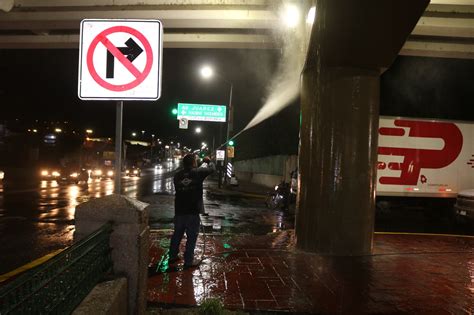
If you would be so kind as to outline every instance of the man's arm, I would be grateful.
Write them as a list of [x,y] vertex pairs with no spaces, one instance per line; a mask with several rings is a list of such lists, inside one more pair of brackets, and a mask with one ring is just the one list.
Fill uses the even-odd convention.
[[213,173],[216,169],[215,164],[211,161],[209,157],[207,157],[203,159],[203,164],[198,168],[196,170],[198,173],[199,177],[203,180],[208,176]]

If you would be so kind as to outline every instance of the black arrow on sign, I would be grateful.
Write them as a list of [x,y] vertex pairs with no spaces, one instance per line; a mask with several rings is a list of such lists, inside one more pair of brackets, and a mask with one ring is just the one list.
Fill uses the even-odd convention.
[[[117,47],[120,52],[125,56],[126,56],[129,61],[132,62],[143,52],[143,49],[131,38],[129,38],[125,43],[126,47]],[[108,50],[107,49],[106,72],[106,78],[114,78],[114,64],[115,58],[112,53]]]

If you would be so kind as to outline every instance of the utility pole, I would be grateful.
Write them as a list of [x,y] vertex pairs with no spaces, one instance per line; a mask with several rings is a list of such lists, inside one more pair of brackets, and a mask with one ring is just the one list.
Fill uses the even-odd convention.
[[225,152],[224,173],[224,184],[226,185],[228,184],[228,180],[226,174],[227,164],[232,160],[228,157],[227,150],[227,149],[230,133],[231,132],[233,127],[232,123],[233,115],[232,97],[233,91],[233,85],[231,82],[230,87],[230,92],[229,99],[227,123],[226,139]]

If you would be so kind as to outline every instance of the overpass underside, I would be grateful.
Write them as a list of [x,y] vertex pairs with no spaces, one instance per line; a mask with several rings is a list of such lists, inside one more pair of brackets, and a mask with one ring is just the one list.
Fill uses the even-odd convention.
[[[79,25],[81,20],[87,18],[116,19],[160,19],[164,25],[164,48],[211,48],[234,49],[277,49],[281,45],[275,36],[282,25],[278,12],[282,1],[268,0],[46,0],[3,0],[0,7],[0,49],[22,49],[55,48],[77,49],[79,40]],[[401,50],[401,55],[442,57],[474,59],[474,0],[433,0],[426,10]]]

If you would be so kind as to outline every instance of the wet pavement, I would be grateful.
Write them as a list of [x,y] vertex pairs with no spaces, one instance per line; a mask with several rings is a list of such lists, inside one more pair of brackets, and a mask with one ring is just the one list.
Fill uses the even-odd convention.
[[[300,252],[294,248],[294,215],[278,210],[267,209],[264,204],[266,188],[242,185],[231,190],[218,189],[216,181],[206,181],[204,203],[208,215],[202,217],[202,226],[195,257],[204,259],[197,269],[182,270],[182,261],[172,267],[167,264],[166,254],[173,226],[174,204],[173,169],[157,172],[153,170],[145,171],[140,179],[124,179],[123,194],[150,203],[150,223],[152,238],[148,299],[151,306],[174,307],[199,305],[206,298],[217,297],[230,309],[254,311],[259,310],[329,314],[338,313],[429,313],[472,314],[474,297],[474,238],[466,237],[389,234],[376,234],[374,245],[374,255],[359,257],[332,257]],[[18,265],[68,245],[74,229],[73,215],[75,206],[81,202],[111,193],[113,189],[113,181],[91,182],[86,188],[75,185],[57,186],[48,183],[31,191],[4,190],[0,192],[0,233],[4,242],[0,246],[0,270],[12,265]],[[456,231],[470,235],[474,233],[472,229],[451,229],[444,218],[428,220],[421,212],[405,213],[401,211],[376,216],[376,230],[443,233]]]
[[208,298],[219,298],[227,309],[292,312],[326,314],[473,314],[474,308],[474,237],[392,234],[376,234],[374,241],[374,254],[369,256],[349,257],[334,257],[302,252],[295,249],[293,231],[289,230],[263,235],[252,235],[248,234],[232,235],[217,233],[199,237],[195,256],[200,257],[205,248],[204,258],[201,265],[194,269],[180,270],[181,261],[177,266],[168,266],[165,255],[171,231],[153,231],[151,253],[153,266],[148,283],[148,296],[149,306],[169,307],[181,307],[198,305]]
[[[405,233],[411,231],[445,231],[445,218],[433,221],[416,212],[394,221],[391,228],[403,231],[403,220],[412,220],[404,232],[385,233],[377,232],[374,238],[374,254],[360,257],[332,257],[303,252],[294,248],[293,215],[284,212],[265,209],[263,199],[246,196],[246,191],[237,199],[238,188],[228,192],[216,189],[214,183],[210,182],[205,200],[208,216],[202,217],[203,225],[196,249],[196,259],[203,259],[199,268],[183,270],[181,261],[174,265],[169,265],[166,254],[172,232],[173,196],[157,195],[149,197],[152,232],[150,272],[148,295],[149,307],[186,307],[200,305],[206,298],[219,298],[228,309],[251,311],[291,312],[329,314],[381,314],[474,314],[474,237],[467,235],[452,236]],[[388,214],[383,214],[380,226],[386,227]],[[461,231],[472,235],[472,230]],[[184,239],[181,246],[184,251]]]
[[[113,193],[114,183],[112,179],[101,179],[89,180],[88,184],[70,184],[49,180],[35,181],[32,177],[31,181],[0,181],[0,240],[0,274],[8,272],[20,266],[54,251],[71,245],[74,229],[74,215],[76,206],[93,198],[99,198]],[[165,165],[162,169],[143,169],[141,178],[133,177],[122,177],[122,194],[132,198],[140,199],[158,192],[174,193],[172,179],[178,163]]]

